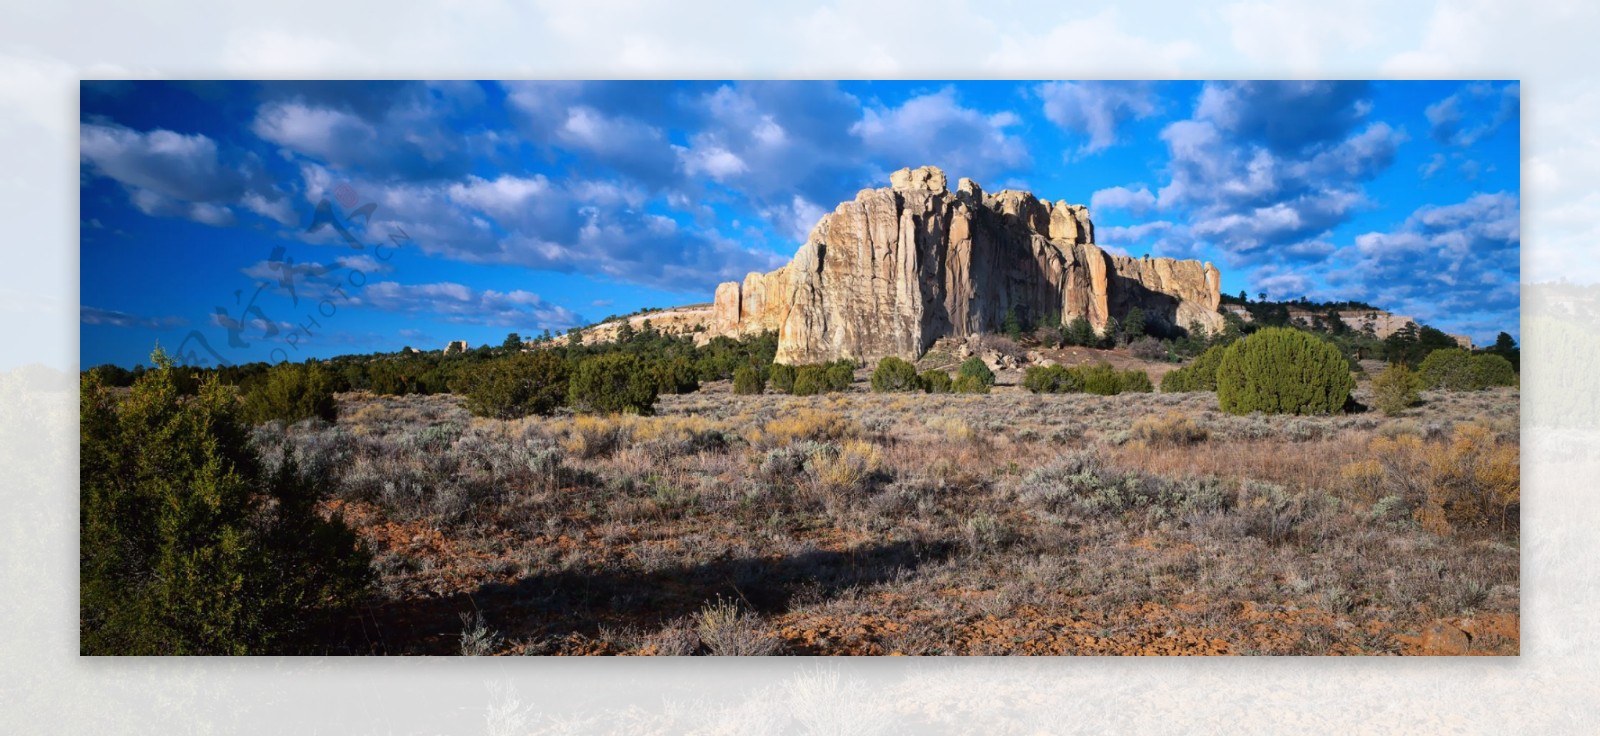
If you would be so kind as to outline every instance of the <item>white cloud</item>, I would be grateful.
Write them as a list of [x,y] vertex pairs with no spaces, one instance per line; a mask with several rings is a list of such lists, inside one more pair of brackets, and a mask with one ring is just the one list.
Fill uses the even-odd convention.
[[748,172],[749,168],[741,158],[725,148],[713,144],[676,149],[686,173],[692,176],[704,174],[719,182],[727,181],[737,175]]
[[1028,167],[1030,156],[1023,138],[1006,130],[1018,123],[1015,114],[988,114],[960,105],[954,89],[947,87],[936,92],[912,98],[897,107],[868,107],[861,118],[849,131],[860,138],[865,149],[889,163],[890,167],[936,165],[955,177],[987,178],[1005,171]]
[[503,292],[492,290],[478,290],[458,283],[444,282],[421,284],[402,284],[391,281],[369,283],[354,303],[385,311],[403,313],[455,323],[561,330],[586,323],[582,316],[564,307],[546,302],[537,294],[522,290]]
[[1135,190],[1120,186],[1094,191],[1090,203],[1091,212],[1106,209],[1117,209],[1128,210],[1136,214],[1141,214],[1155,207],[1157,203],[1156,197],[1145,186]]
[[265,179],[257,163],[247,157],[236,165],[226,165],[215,141],[204,135],[180,133],[163,129],[143,132],[112,124],[84,123],[80,131],[80,156],[93,172],[120,182],[128,192],[130,202],[144,214],[159,217],[182,217],[213,226],[232,226],[237,220],[231,207],[238,206],[284,224],[295,221],[288,199]]
[[1034,91],[1042,99],[1045,117],[1064,130],[1088,136],[1088,140],[1078,148],[1078,154],[1089,154],[1109,147],[1117,142],[1119,128],[1131,120],[1146,118],[1159,112],[1158,98],[1151,84],[1136,82],[1050,82],[1038,86]]

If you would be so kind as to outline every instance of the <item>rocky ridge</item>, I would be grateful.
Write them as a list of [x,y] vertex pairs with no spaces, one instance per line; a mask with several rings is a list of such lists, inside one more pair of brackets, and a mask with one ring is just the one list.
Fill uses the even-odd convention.
[[1040,200],[1028,192],[1005,190],[991,195],[965,177],[950,191],[944,172],[933,166],[895,171],[889,187],[863,190],[819,221],[790,264],[767,274],[758,273],[718,286],[705,336],[740,335],[774,329],[779,335],[778,362],[805,363],[845,358],[872,360],[891,355],[916,360],[936,339],[1000,331],[1010,310],[1027,323],[1084,317],[1098,330],[1137,306],[1153,321],[1176,327],[1198,324],[1209,330],[1221,329],[1219,271],[1209,263],[1163,258],[1138,258],[1109,254],[1094,244],[1094,227],[1085,206]]

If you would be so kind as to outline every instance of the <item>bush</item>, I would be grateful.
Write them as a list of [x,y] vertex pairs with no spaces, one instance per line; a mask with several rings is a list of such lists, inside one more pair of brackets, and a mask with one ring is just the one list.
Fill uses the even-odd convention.
[[855,366],[854,362],[847,359],[842,359],[826,365],[823,377],[824,384],[827,390],[834,392],[847,391],[853,383]]
[[959,375],[953,382],[952,386],[954,393],[961,393],[986,394],[990,392],[990,384],[986,384],[980,379],[971,375]]
[[915,367],[910,363],[897,357],[890,356],[881,359],[871,376],[871,387],[874,392],[901,392],[922,390],[923,388]]
[[231,389],[213,377],[200,384],[194,397],[180,396],[171,360],[158,350],[154,358],[157,367],[137,380],[127,397],[119,400],[91,375],[82,380],[80,406],[80,653],[87,655],[234,655],[324,652],[332,625],[363,597],[371,579],[370,559],[357,538],[339,518],[325,519],[315,511],[324,480],[302,474],[288,449],[274,470],[267,470],[256,453]]
[[931,369],[920,374],[919,378],[925,391],[929,393],[951,393],[953,389],[953,381],[949,374],[941,370]]
[[1135,369],[1119,371],[1120,392],[1139,393],[1149,393],[1154,391],[1154,387],[1146,371]]
[[[969,377],[982,384],[985,388],[992,387],[996,380],[993,372],[982,359],[976,356],[972,356],[965,360],[958,369],[957,382],[962,377]],[[980,393],[987,393],[986,389]]]
[[260,424],[276,420],[292,423],[311,417],[317,417],[331,422],[337,417],[337,403],[333,396],[334,377],[318,363],[298,364],[284,363],[271,367],[263,380],[244,395],[242,417],[250,424]]
[[465,407],[475,416],[509,420],[531,415],[551,415],[566,402],[568,387],[568,365],[552,352],[538,351],[488,361],[479,365],[463,376],[460,387],[465,396]]
[[1147,374],[1141,370],[1118,371],[1108,364],[1101,363],[1089,366],[1079,366],[1069,369],[1075,373],[1083,392],[1100,395],[1115,395],[1125,392],[1150,392],[1153,388]]
[[1233,414],[1247,414],[1252,412],[1310,414],[1339,412],[1347,402],[1354,383],[1342,354],[1336,346],[1305,332],[1287,328],[1266,328],[1227,347],[1217,372],[1217,390],[1221,409]]
[[793,393],[796,379],[796,370],[794,366],[775,363],[771,365],[768,380],[772,390],[782,393]]
[[1023,384],[1029,391],[1036,393],[1061,393],[1084,392],[1102,395],[1114,395],[1126,392],[1149,392],[1153,390],[1148,374],[1140,370],[1118,371],[1108,364],[1101,363],[1090,366],[1065,367],[1060,365],[1031,367],[1025,372]]
[[808,396],[822,393],[827,390],[824,367],[820,365],[804,365],[797,368],[796,374],[791,393],[797,396]]
[[1417,373],[1403,363],[1394,363],[1389,365],[1372,380],[1372,388],[1377,406],[1387,415],[1396,415],[1420,401],[1421,380]]
[[1162,393],[1175,393],[1217,390],[1217,371],[1227,346],[1213,346],[1202,353],[1191,364],[1167,373],[1161,383]]
[[1418,368],[1424,388],[1438,390],[1461,391],[1477,390],[1481,387],[1469,351],[1458,348],[1447,348],[1432,351],[1422,360]]
[[1064,328],[1063,341],[1069,345],[1089,347],[1095,347],[1099,341],[1099,337],[1087,317],[1079,316],[1072,319]]
[[1168,354],[1167,347],[1159,339],[1148,336],[1143,336],[1129,341],[1129,352],[1135,357],[1145,360],[1165,360]]
[[686,394],[698,391],[700,387],[699,374],[693,362],[683,356],[677,356],[656,361],[652,364],[652,372],[655,377],[658,393],[672,395]]
[[1519,528],[1520,506],[1520,452],[1516,442],[1504,440],[1479,423],[1458,424],[1448,441],[1426,441],[1413,434],[1374,437],[1369,444],[1370,455],[1376,460],[1349,465],[1343,474],[1365,484],[1370,495],[1397,498],[1390,505],[1412,509],[1417,523],[1434,534],[1445,535],[1466,529],[1514,532]]
[[656,382],[636,356],[623,353],[612,353],[581,360],[570,379],[568,391],[569,404],[577,411],[634,413],[646,415],[652,414],[658,395]]
[[752,365],[744,365],[735,369],[733,376],[733,393],[743,395],[757,395],[763,393],[765,388],[765,383],[762,378],[759,369]]
[[1048,366],[1031,366],[1024,372],[1023,387],[1032,393],[1063,393],[1081,391],[1081,384],[1073,372],[1061,365],[1052,365]]
[[1472,368],[1479,387],[1511,386],[1516,385],[1518,379],[1516,371],[1511,362],[1501,355],[1490,353],[1485,353],[1472,356]]

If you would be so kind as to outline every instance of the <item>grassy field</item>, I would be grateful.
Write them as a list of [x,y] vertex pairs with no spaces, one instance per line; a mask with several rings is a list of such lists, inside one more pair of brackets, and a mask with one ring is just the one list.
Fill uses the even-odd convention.
[[327,510],[345,515],[375,552],[380,591],[351,635],[359,653],[414,654],[1515,654],[1519,652],[1518,392],[1426,393],[1424,404],[1395,419],[1374,412],[1330,417],[1227,416],[1211,393],[1036,396],[1006,385],[989,395],[867,394],[863,371],[850,393],[810,397],[733,395],[724,381],[691,395],[662,397],[655,417],[561,417],[500,421],[471,418],[456,397],[340,396],[339,422],[260,426],[256,439],[267,446],[290,442],[332,488]]

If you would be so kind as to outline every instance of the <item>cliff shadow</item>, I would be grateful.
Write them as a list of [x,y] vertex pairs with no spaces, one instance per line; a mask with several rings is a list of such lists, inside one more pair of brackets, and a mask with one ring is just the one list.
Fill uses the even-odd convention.
[[1187,327],[1178,323],[1177,315],[1179,300],[1174,296],[1153,290],[1136,280],[1123,275],[1110,268],[1108,263],[1108,290],[1117,297],[1113,300],[1108,300],[1108,310],[1119,320],[1123,320],[1130,309],[1137,306],[1145,313],[1147,324],[1147,333],[1163,337],[1178,337],[1187,333]]
[[939,563],[954,554],[953,542],[899,542],[864,545],[841,551],[818,550],[779,558],[747,557],[647,570],[623,567],[613,570],[574,570],[529,576],[511,583],[488,583],[469,593],[394,601],[371,608],[364,616],[358,638],[371,653],[400,654],[455,654],[463,626],[460,615],[481,612],[488,626],[509,640],[557,639],[573,634],[596,637],[604,626],[614,630],[628,625],[648,632],[695,613],[719,598],[732,600],[765,616],[786,612],[799,596],[809,601],[826,601],[849,589],[878,584],[931,563]]

